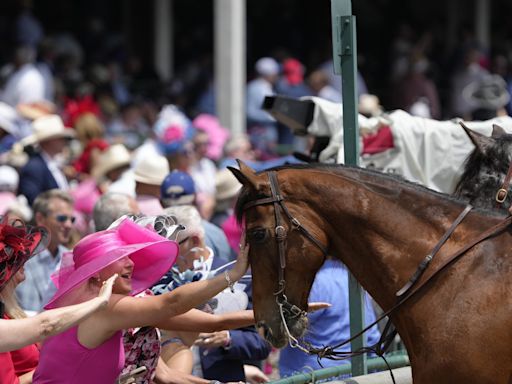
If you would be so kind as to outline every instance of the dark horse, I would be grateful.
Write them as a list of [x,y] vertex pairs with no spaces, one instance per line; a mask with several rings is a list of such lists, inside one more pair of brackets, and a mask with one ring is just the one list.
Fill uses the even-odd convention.
[[[254,307],[257,324],[264,329],[267,339],[278,348],[286,344],[287,337],[275,297],[282,289],[287,302],[304,311],[315,274],[324,261],[326,253],[344,262],[358,280],[385,311],[397,303],[395,294],[405,283],[465,206],[460,200],[387,175],[355,167],[315,165],[281,167],[273,170],[279,190],[278,198],[285,208],[275,206],[269,180],[269,171],[258,174],[241,162],[240,170],[230,169],[243,185],[237,204],[237,216],[244,217],[250,249],[249,256],[252,270]],[[507,229],[473,247],[447,269],[433,277],[425,288],[390,315],[408,350],[415,383],[506,383],[512,372],[512,232]],[[427,280],[458,249],[486,229],[500,222],[505,215],[485,210],[473,210],[466,217],[433,260],[420,282]],[[291,316],[285,315],[287,325],[292,336],[298,338],[305,332],[308,323],[304,312]],[[284,239],[282,250],[285,260],[280,260],[277,237]]]
[[497,203],[495,198],[498,191],[502,186],[512,159],[512,135],[505,132],[502,128],[497,125],[493,125],[492,135],[488,137],[471,130],[463,125],[462,126],[475,146],[475,149],[470,153],[465,162],[464,166],[464,170],[455,189],[454,195],[467,201],[474,206],[483,208],[505,210],[511,206],[512,191],[509,186],[505,186],[509,193],[502,205]]

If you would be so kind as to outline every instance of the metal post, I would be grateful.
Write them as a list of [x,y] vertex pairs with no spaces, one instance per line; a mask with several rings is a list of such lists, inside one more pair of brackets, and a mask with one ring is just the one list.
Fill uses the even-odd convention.
[[[344,142],[345,165],[357,165],[359,158],[359,138],[356,82],[357,76],[356,18],[352,13],[351,0],[331,0],[333,54],[334,72],[342,76]],[[351,274],[349,280],[350,323],[351,335],[355,335],[364,328],[364,293],[361,287]],[[367,373],[366,355],[361,355],[352,358],[352,375],[357,376]],[[354,351],[364,346],[364,336],[353,340],[350,347]]]
[[475,3],[474,19],[475,31],[475,35],[481,47],[487,50],[490,49],[491,32],[490,23],[491,4],[490,0],[476,0]]
[[246,0],[214,0],[215,34],[215,90],[216,112],[222,125],[230,129],[232,136],[240,135],[246,132],[245,100],[246,74],[246,53],[245,49],[246,21]]

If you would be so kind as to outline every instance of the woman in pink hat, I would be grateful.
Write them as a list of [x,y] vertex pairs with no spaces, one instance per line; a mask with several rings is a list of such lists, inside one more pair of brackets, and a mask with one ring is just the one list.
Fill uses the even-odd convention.
[[42,341],[46,338],[66,330],[107,304],[109,300],[115,275],[104,284],[98,296],[80,304],[43,312],[29,319],[19,307],[14,296],[14,289],[17,283],[23,279],[23,265],[28,259],[46,246],[48,238],[48,233],[45,228],[25,226],[19,221],[8,223],[5,218],[0,218],[0,383],[19,383],[23,374],[23,381],[30,378],[39,358],[38,346],[34,343]]
[[218,277],[185,285],[166,294],[141,298],[132,297],[156,283],[173,265],[178,254],[178,244],[161,236],[153,230],[138,225],[129,219],[125,219],[115,228],[90,235],[81,240],[73,250],[73,256],[63,258],[61,268],[54,280],[58,288],[56,293],[45,308],[53,308],[83,301],[97,294],[102,282],[114,274],[120,275],[113,287],[113,294],[107,307],[95,314],[79,325],[46,341],[42,347],[39,365],[34,376],[33,383],[111,384],[115,382],[124,365],[124,350],[122,342],[122,330],[149,325],[167,329],[196,331],[210,329],[224,329],[249,325],[254,323],[252,311],[245,311],[219,317],[213,317],[197,310],[188,311],[203,303],[239,279],[246,272],[248,247],[244,246],[233,269]]

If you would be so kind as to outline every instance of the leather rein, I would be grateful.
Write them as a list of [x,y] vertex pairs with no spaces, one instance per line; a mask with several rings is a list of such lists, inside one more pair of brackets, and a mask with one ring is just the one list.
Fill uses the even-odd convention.
[[[401,308],[404,303],[421,291],[438,275],[454,263],[471,248],[483,241],[501,232],[512,223],[512,216],[508,216],[497,224],[482,232],[450,255],[447,261],[443,264],[418,286],[416,284],[432,260],[460,223],[472,209],[471,205],[466,206],[431,251],[422,261],[406,284],[396,293],[397,303],[385,312],[371,324],[352,337],[334,346],[328,346],[321,348],[317,348],[310,345],[302,346],[296,338],[290,333],[286,319],[307,315],[307,313],[289,302],[285,294],[286,284],[285,275],[286,263],[285,244],[288,233],[282,223],[281,210],[292,225],[292,229],[298,230],[327,256],[328,252],[327,248],[306,229],[289,211],[284,202],[284,198],[280,192],[276,171],[269,171],[268,175],[272,196],[251,201],[244,205],[243,210],[262,205],[274,204],[275,225],[274,229],[280,263],[278,289],[274,294],[278,305],[281,319],[289,340],[289,345],[293,348],[297,348],[308,354],[316,354],[320,358],[324,357],[335,360],[344,359],[371,351],[382,357],[395,335],[397,331],[390,331],[390,319],[387,323],[380,339],[375,345],[350,352],[338,351],[334,350],[349,343],[353,340],[361,336],[372,327]],[[512,175],[512,164],[509,170],[508,184]]]

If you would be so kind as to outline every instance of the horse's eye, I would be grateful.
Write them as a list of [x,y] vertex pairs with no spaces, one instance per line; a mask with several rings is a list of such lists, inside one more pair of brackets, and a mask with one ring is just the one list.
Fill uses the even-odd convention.
[[250,240],[254,241],[255,242],[263,242],[265,239],[267,235],[267,233],[266,229],[259,228],[261,229],[255,229],[251,231],[248,233]]

